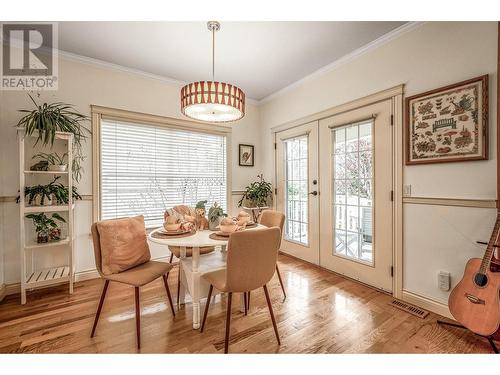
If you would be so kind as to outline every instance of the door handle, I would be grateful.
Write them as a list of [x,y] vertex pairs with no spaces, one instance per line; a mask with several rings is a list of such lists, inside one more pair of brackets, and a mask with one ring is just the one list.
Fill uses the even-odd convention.
[[318,192],[317,191],[313,191],[309,193],[310,195],[317,196],[318,194]]

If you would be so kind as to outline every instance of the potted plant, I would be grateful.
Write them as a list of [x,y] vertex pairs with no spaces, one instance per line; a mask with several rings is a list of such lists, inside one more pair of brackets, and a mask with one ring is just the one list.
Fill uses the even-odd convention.
[[[69,188],[57,181],[62,176],[56,176],[53,181],[46,185],[25,186],[25,195],[28,205],[33,205],[37,206],[42,205],[49,205],[54,204],[61,205],[68,204],[69,200]],[[72,190],[72,195],[74,200],[80,200],[82,199],[81,195],[77,192],[77,188],[73,185]],[[19,202],[19,197],[17,197],[17,202]]]
[[34,186],[26,186],[24,194],[27,199],[28,205],[33,206],[38,206],[51,205],[53,204],[52,195],[49,185],[36,185]]
[[33,160],[38,158],[47,161],[48,165],[48,170],[62,172],[66,171],[67,167],[66,159],[67,157],[67,153],[60,155],[56,152],[51,154],[40,152],[32,157]]
[[90,131],[80,123],[88,121],[88,117],[75,111],[71,105],[59,102],[49,104],[45,103],[39,106],[30,94],[29,96],[36,109],[19,111],[27,114],[19,120],[17,126],[25,129],[25,135],[31,135],[35,134],[37,137],[35,144],[41,141],[43,145],[48,145],[52,146],[55,140],[56,131],[65,132],[73,133],[73,152],[74,156],[73,161],[73,179],[78,182],[81,176],[82,169],[81,164],[83,159],[82,148],[82,141],[85,140]]
[[259,180],[251,183],[250,185],[246,187],[242,197],[238,203],[239,208],[244,204],[249,207],[262,207],[268,205],[272,199],[272,185],[264,179],[262,174],[257,176]]
[[25,218],[32,219],[37,235],[37,243],[46,243],[52,241],[60,240],[61,236],[61,232],[60,228],[56,222],[56,220],[64,223],[67,221],[57,213],[52,214],[50,218],[43,213],[33,214],[27,214]]
[[[61,176],[56,176],[52,182],[47,185],[48,190],[53,198],[54,204],[63,205],[69,203],[69,191],[68,187],[57,181]],[[82,198],[78,192],[75,186],[72,186],[72,198],[75,200],[81,200]]]
[[[69,192],[67,187],[59,183],[57,184],[52,185],[51,189],[51,193],[55,204],[60,205],[68,204],[69,200]],[[73,200],[81,200],[82,198],[78,192],[75,186],[73,186],[72,189],[72,194]]]
[[213,206],[209,209],[208,215],[209,227],[210,230],[215,231],[218,225],[219,225],[222,218],[228,216],[223,211],[222,207],[217,204],[217,202],[214,202]]

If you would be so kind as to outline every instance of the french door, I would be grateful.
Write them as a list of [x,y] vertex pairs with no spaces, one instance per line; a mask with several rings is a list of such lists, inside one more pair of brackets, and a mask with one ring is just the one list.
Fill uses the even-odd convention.
[[285,213],[286,219],[281,251],[386,291],[392,291],[392,158],[391,99],[276,133],[277,155],[277,209]]
[[391,100],[384,101],[324,119],[319,122],[320,148],[322,156],[320,173],[322,177],[321,181],[320,238],[321,246],[320,253],[321,265],[331,270],[387,291],[392,291],[392,266],[393,262],[392,245],[392,153]]
[[277,164],[277,209],[285,214],[286,218],[283,233],[281,251],[315,264],[319,264],[319,205],[318,182],[318,122],[314,121],[276,134]]

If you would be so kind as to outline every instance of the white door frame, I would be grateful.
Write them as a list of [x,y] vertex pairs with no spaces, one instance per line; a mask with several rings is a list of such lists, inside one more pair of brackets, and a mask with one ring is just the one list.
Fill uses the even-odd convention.
[[393,167],[393,179],[392,183],[393,191],[393,221],[393,234],[392,245],[394,272],[393,275],[393,296],[400,299],[403,299],[403,212],[402,201],[403,179],[403,166],[404,162],[403,153],[403,99],[404,85],[402,84],[359,99],[348,102],[317,113],[273,127],[271,130],[275,145],[274,160],[274,185],[276,188],[277,178],[276,167],[277,165],[276,134],[281,131],[289,129],[314,121],[318,121],[325,118],[376,103],[383,100],[391,99],[392,103],[392,107]]

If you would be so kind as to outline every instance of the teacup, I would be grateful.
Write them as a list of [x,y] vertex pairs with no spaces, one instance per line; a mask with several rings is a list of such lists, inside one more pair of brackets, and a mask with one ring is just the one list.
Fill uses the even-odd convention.
[[175,223],[167,224],[169,223],[164,223],[163,225],[166,230],[170,232],[177,231],[180,229],[181,225],[181,223]]
[[235,232],[239,226],[235,223],[232,224],[220,224],[219,227],[221,231],[221,232],[226,233],[226,234]]
[[250,217],[248,216],[238,216],[236,220],[237,220],[236,222],[239,226],[243,226],[249,223],[250,221]]

